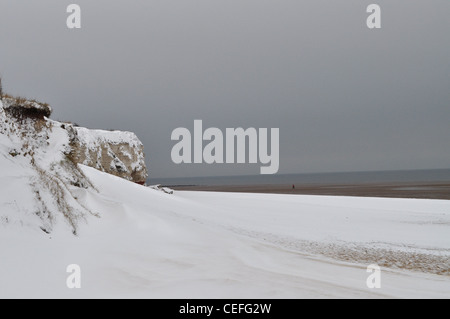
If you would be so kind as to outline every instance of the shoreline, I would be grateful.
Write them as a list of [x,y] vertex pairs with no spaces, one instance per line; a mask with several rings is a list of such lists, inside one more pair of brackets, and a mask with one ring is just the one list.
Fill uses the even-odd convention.
[[327,184],[323,183],[313,184],[295,184],[295,190],[292,185],[281,184],[253,185],[192,185],[174,186],[167,185],[163,186],[180,191],[196,191],[219,192],[252,193],[282,194],[303,195],[343,196],[368,197],[397,198],[432,199],[450,200],[450,182],[400,182],[396,183],[369,183],[337,184]]

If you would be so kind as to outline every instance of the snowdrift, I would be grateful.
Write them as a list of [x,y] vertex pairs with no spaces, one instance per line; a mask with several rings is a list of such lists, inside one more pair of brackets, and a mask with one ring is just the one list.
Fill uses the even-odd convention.
[[[92,184],[92,188],[72,190],[80,203],[97,213],[98,217],[90,216],[75,237],[58,226],[51,234],[15,227],[0,226],[0,250],[1,254],[0,297],[115,298],[295,298],[340,297],[373,298],[399,297],[450,298],[449,257],[449,239],[450,215],[448,201],[389,199],[334,198],[329,197],[216,193],[176,192],[171,195],[124,180],[84,166],[80,169]],[[369,290],[366,285],[366,267],[373,263],[386,264],[382,268],[382,289]],[[82,272],[82,289],[69,290],[65,285],[67,277],[66,267],[71,264],[80,265]],[[398,255],[398,266],[391,257]]]

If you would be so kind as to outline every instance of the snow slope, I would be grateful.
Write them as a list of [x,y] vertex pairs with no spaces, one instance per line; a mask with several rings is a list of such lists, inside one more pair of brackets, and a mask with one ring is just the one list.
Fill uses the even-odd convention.
[[[134,133],[129,132],[92,130],[76,127],[70,124],[64,124],[41,117],[26,115],[18,116],[6,110],[11,107],[11,100],[7,98],[0,101],[0,225],[17,226],[24,226],[50,233],[56,225],[69,227],[72,233],[77,234],[78,225],[84,223],[88,217],[95,214],[80,202],[71,189],[94,187],[75,163],[82,163],[133,181],[146,181],[147,173],[143,151],[143,146]],[[19,107],[36,112],[40,110],[33,101],[26,101]]]
[[47,232],[51,232],[55,224],[63,224],[76,234],[77,224],[85,220],[86,216],[91,214],[76,198],[70,191],[68,185],[75,184],[81,187],[92,187],[75,164],[69,161],[65,154],[69,144],[68,132],[49,121],[42,121],[31,118],[17,119],[6,114],[0,102],[0,225],[14,226],[25,226]]
[[[64,227],[54,227],[51,234],[19,225],[0,224],[0,297],[115,298],[329,298],[335,297],[360,298],[412,297],[417,298],[450,298],[450,292],[450,205],[449,201],[425,200],[344,198],[308,196],[183,192],[176,192],[172,195],[134,184],[122,179],[82,166],[82,170],[94,187],[84,188],[70,186],[70,191],[81,204],[93,212],[78,228],[78,236],[74,236]],[[382,264],[382,288],[374,290],[368,289],[366,266],[374,263]],[[82,272],[82,288],[73,290],[66,288],[66,266],[78,263]]]

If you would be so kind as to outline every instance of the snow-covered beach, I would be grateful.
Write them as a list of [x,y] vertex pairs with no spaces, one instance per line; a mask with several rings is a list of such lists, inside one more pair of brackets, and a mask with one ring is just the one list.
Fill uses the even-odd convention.
[[[100,217],[91,216],[80,224],[79,235],[73,237],[62,220],[51,235],[17,225],[0,226],[0,248],[1,254],[0,297],[113,298],[397,298],[450,298],[450,278],[448,273],[450,256],[450,202],[437,200],[418,200],[224,193],[176,192],[172,195],[132,183],[84,166],[83,171],[99,191],[72,189],[80,201]],[[66,267],[71,264],[80,265],[82,272],[82,289],[69,290],[66,285]],[[382,267],[382,289],[369,289],[366,285],[368,264],[378,264]]]

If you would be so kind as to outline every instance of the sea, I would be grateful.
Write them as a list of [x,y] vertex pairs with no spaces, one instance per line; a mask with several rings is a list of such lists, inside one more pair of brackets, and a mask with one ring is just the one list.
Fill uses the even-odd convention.
[[289,174],[265,175],[221,176],[197,177],[169,178],[154,178],[150,177],[147,181],[147,185],[161,185],[170,187],[183,186],[218,186],[241,185],[290,185],[294,184],[298,185],[317,184],[358,184],[381,183],[441,183],[450,182],[450,169],[435,169],[431,170],[415,170],[381,171],[351,172],[327,173]]

